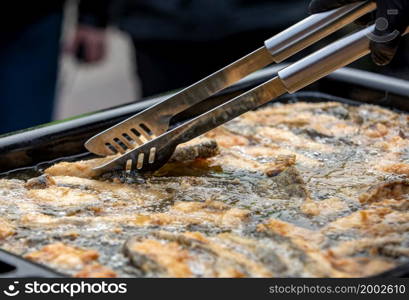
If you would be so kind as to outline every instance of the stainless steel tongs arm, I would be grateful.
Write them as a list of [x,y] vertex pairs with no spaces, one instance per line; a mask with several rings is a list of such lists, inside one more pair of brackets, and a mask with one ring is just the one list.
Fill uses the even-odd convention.
[[87,141],[85,145],[88,150],[99,155],[111,155],[113,149],[122,153],[146,142],[166,132],[169,128],[169,122],[172,117],[236,82],[250,74],[272,63],[279,63],[334,32],[356,20],[376,8],[376,4],[371,1],[350,4],[330,11],[312,15],[290,27],[286,30],[265,41],[264,46],[250,54],[190,86],[182,90],[176,94],[144,111],[104,131]]
[[[366,55],[370,52],[370,38],[376,26],[373,25],[331,44],[278,72],[278,76],[227,102],[175,128],[138,148],[98,168],[105,171],[115,169],[123,169],[128,160],[134,161],[133,168],[146,171],[152,171],[158,169],[169,159],[177,145],[192,139],[248,111],[256,108],[287,92],[293,93],[322,78],[336,70],[349,64]],[[405,33],[409,33],[409,27]],[[153,158],[151,152],[155,153]]]

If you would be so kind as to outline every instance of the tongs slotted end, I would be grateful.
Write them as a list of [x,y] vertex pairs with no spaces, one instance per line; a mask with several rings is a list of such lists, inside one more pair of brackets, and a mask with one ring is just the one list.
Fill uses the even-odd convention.
[[151,172],[156,170],[163,166],[171,157],[176,147],[168,146],[159,148],[157,145],[160,140],[155,138],[133,149],[130,149],[119,155],[114,156],[113,159],[93,169],[95,170],[104,172],[107,171],[118,170],[146,172]]

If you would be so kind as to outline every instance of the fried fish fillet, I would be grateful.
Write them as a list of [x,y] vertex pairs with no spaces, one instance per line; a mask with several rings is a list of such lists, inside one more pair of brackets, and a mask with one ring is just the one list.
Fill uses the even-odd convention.
[[0,180],[0,244],[2,248],[51,267],[67,275],[82,277],[108,277],[121,276],[144,277],[351,277],[372,276],[409,261],[409,140],[405,134],[409,128],[409,116],[375,106],[350,106],[338,103],[296,103],[272,105],[244,115],[178,148],[170,162],[155,174],[141,174],[123,171],[99,174],[92,170],[105,159],[59,163],[47,169],[43,175],[26,181],[10,178]]
[[[56,176],[60,175],[67,176],[72,176],[84,178],[93,178],[101,175],[100,171],[94,170],[94,168],[103,164],[113,159],[114,155],[110,157],[107,157],[71,163],[67,162],[63,162],[50,167],[45,170],[45,174]],[[218,145],[213,139],[198,138],[194,140],[178,146],[170,159],[170,162],[177,162],[192,161],[196,159],[212,157],[218,153]]]
[[24,257],[30,260],[49,265],[61,269],[75,271],[79,270],[75,275],[75,277],[116,277],[116,273],[109,269],[97,263],[99,253],[93,250],[82,249],[77,247],[73,247],[60,243],[54,243],[56,244],[45,245],[42,249],[26,254]]

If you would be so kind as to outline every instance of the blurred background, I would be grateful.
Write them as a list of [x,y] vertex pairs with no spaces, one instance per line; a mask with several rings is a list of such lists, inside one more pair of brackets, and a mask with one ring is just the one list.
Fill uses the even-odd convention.
[[[0,134],[119,105],[187,86],[233,61],[263,45],[263,41],[307,16],[308,1],[299,0],[77,0],[56,0],[52,2],[13,2],[8,9],[0,12],[2,19],[0,33]],[[394,76],[409,79],[409,43],[405,40],[397,57],[389,67],[379,69],[368,59],[361,60],[353,66]],[[354,24],[337,35],[322,41],[326,43],[354,29]],[[312,50],[308,50],[299,54],[295,60]]]
[[[134,54],[129,36],[116,28],[112,27],[107,29],[107,51],[105,59],[97,63],[91,65],[79,62],[71,53],[63,52],[60,59],[60,66],[55,107],[53,115],[53,119],[58,120],[131,102],[141,98],[142,97],[139,78],[135,73]],[[63,28],[63,41],[69,39],[74,33],[77,22],[77,8],[75,1],[70,1],[66,6],[64,27]]]

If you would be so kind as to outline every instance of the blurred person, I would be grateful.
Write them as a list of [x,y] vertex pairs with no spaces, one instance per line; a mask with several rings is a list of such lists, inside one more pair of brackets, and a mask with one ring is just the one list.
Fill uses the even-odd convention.
[[[263,41],[305,17],[307,5],[306,1],[298,0],[281,1],[277,0],[120,0],[111,2],[107,9],[111,9],[111,22],[130,35],[135,51],[135,67],[137,74],[141,81],[143,97],[149,96],[187,86],[217,70],[263,45]],[[77,33],[68,48],[75,54],[80,46],[83,52],[90,53],[104,52],[102,45],[97,46],[91,42],[95,37],[97,28],[93,31],[89,30],[93,25],[78,27]]]
[[[0,30],[0,134],[41,124],[51,121],[56,90],[63,18],[63,11],[66,0],[55,0],[53,1],[12,1],[7,3],[0,12],[2,23]],[[80,10],[80,20],[84,20],[97,26],[104,26],[106,21],[104,0],[93,1],[89,0],[82,0]],[[97,55],[89,53],[88,57],[90,62],[102,59],[103,51]],[[97,39],[102,40],[104,38],[94,34],[93,43],[98,44]],[[94,5],[97,1],[101,5]]]

